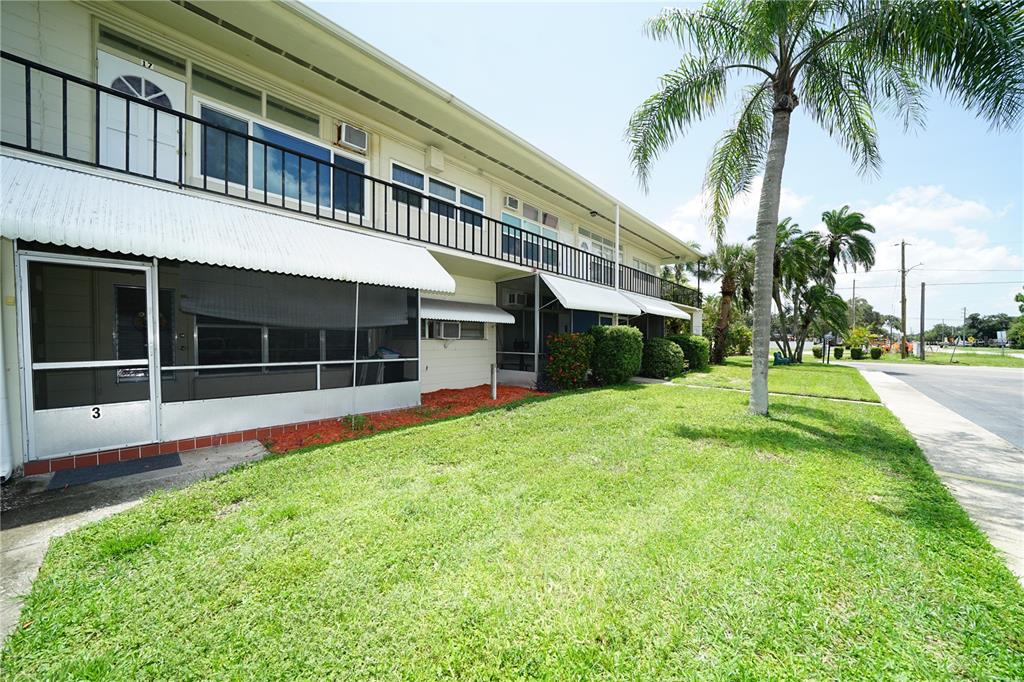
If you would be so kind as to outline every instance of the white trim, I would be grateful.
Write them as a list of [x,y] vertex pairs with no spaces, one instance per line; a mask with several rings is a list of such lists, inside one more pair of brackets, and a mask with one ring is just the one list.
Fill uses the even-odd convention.
[[[150,406],[150,440],[141,442],[156,442],[158,435],[158,415],[159,403],[154,401],[154,382],[159,382],[159,369],[154,366],[154,347],[157,331],[159,312],[152,309],[153,297],[147,297],[147,358],[143,360],[107,360],[34,363],[31,357],[32,341],[30,324],[21,324],[21,344],[24,350],[24,359],[20,365],[25,433],[24,462],[74,455],[85,452],[131,446],[139,443],[119,443],[39,457],[35,451],[35,413],[33,372],[54,369],[81,369],[112,367],[147,366],[149,378],[149,399],[145,401],[127,401],[112,404],[122,405],[147,402]],[[15,250],[16,258],[19,318],[26,319],[29,314],[30,299],[29,264],[35,262],[86,267],[140,271],[144,274],[147,293],[155,283],[153,263],[148,262],[22,250]],[[64,408],[52,408],[40,411],[51,413],[55,410],[66,411],[88,409],[88,406],[73,406]]]

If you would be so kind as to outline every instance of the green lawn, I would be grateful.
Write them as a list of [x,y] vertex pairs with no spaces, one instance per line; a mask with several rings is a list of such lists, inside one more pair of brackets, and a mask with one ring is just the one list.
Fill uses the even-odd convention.
[[[878,396],[856,369],[837,365],[824,365],[819,362],[806,361],[801,364],[773,366],[769,368],[768,383],[770,392],[813,396],[832,397],[873,402],[879,402]],[[694,386],[706,386],[749,390],[752,358],[748,356],[727,357],[725,365],[713,366],[704,371],[689,372],[675,379],[676,383]]]
[[183,490],[154,496],[138,507],[55,540],[0,661],[6,679],[457,679],[534,678],[554,679],[1021,679],[1024,675],[1024,590],[940,483],[905,430],[888,411],[873,405],[785,397],[773,399],[771,419],[748,416],[744,394],[666,386],[635,386],[574,394],[273,458]]
[[[989,353],[982,354],[962,353],[958,350],[953,356],[951,349],[942,351],[926,351],[925,364],[939,364],[943,365],[956,364],[968,366],[1017,367],[1024,368],[1024,358],[1020,358]],[[921,363],[920,359],[914,356],[910,356],[904,361],[898,353],[885,354],[878,361],[869,359],[857,362],[875,363],[888,362],[900,362]],[[848,354],[844,357],[844,361],[849,361]],[[950,363],[951,358],[955,359],[955,363]]]

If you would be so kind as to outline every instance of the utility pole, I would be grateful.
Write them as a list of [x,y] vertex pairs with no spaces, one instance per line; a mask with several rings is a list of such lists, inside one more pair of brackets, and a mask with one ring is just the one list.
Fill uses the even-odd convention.
[[853,279],[853,295],[852,302],[853,320],[850,328],[857,326],[857,314],[856,310],[857,306],[856,291],[856,281],[857,280]]
[[921,284],[920,320],[920,335],[919,340],[920,358],[923,362],[925,359],[925,288],[926,286],[924,281]]
[[901,270],[900,268],[901,277],[901,358],[905,360],[907,356],[906,337],[907,324],[906,315],[906,279],[905,250],[906,242],[901,240]]

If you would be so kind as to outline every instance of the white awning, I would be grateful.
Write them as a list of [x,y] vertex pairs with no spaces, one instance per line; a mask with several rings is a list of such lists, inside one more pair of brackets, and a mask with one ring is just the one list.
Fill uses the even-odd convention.
[[605,287],[573,280],[541,272],[540,277],[555,295],[564,307],[568,309],[621,314],[632,316],[641,314],[640,308],[618,291]]
[[425,319],[450,321],[485,322],[505,324],[511,324],[515,322],[515,318],[507,312],[493,305],[429,298],[420,298],[420,316]]
[[675,306],[672,302],[644,295],[623,292],[623,294],[637,305],[644,313],[680,319],[691,319],[691,315]]
[[454,280],[425,248],[331,226],[327,222],[307,220],[231,203],[3,156],[0,160],[0,234],[5,237],[140,256],[154,257],[285,274],[451,293],[456,289]]

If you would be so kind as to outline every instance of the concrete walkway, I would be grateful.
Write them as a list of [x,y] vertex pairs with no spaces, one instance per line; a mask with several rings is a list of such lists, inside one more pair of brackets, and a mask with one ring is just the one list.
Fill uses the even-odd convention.
[[875,390],[884,404],[896,415],[915,438],[929,462],[940,478],[971,518],[988,537],[994,546],[1005,554],[1008,566],[1024,584],[1024,450],[938,403],[898,378],[881,371],[858,366],[859,371]]
[[0,517],[0,641],[17,625],[23,597],[29,590],[49,546],[50,540],[88,523],[102,519],[136,505],[148,494],[157,490],[178,488],[225,471],[237,465],[258,460],[267,453],[258,441],[240,443],[201,449],[181,454],[181,466],[154,470],[55,490],[46,489],[53,474],[18,479],[3,488],[3,510]]

